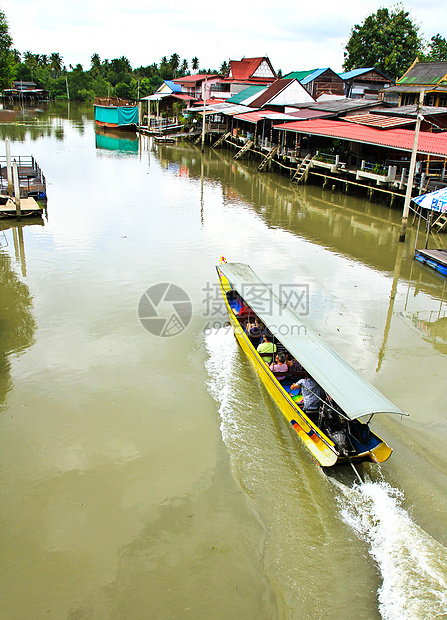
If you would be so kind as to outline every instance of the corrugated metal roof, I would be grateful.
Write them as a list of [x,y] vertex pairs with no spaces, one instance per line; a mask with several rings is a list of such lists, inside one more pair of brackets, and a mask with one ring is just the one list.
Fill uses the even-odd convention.
[[241,103],[247,99],[253,97],[257,94],[266,89],[266,86],[262,85],[253,85],[249,86],[239,93],[238,93],[227,99],[228,103],[237,104]]
[[316,69],[316,70],[299,81],[303,84],[307,84],[311,82],[329,69],[330,68],[324,68],[322,69]]
[[[403,129],[392,129],[385,131],[374,128],[338,120],[319,119],[299,121],[280,125],[275,125],[274,128],[301,133],[341,139],[350,141],[371,144],[411,152],[413,147],[414,131]],[[447,133],[437,133],[419,132],[418,153],[447,157]]]
[[305,109],[300,109],[302,110],[297,110],[293,112],[288,112],[289,116],[296,118],[300,118],[303,120],[308,119],[321,118],[325,117],[334,116],[333,112],[328,112],[315,110]]
[[291,121],[295,118],[287,114],[277,112],[261,110],[257,110],[238,114],[234,114],[234,118],[252,123],[256,123],[264,119],[269,119],[275,121]]
[[312,70],[303,71],[291,72],[283,77],[285,78],[283,79],[296,79],[301,82],[304,79],[309,75],[318,70],[316,69],[312,69]]
[[367,126],[376,127],[380,129],[387,129],[402,126],[415,124],[415,119],[393,116],[389,115],[385,116],[371,113],[366,113],[364,114],[355,114],[350,116],[344,117],[344,121],[360,124]]
[[358,76],[368,72],[374,70],[374,67],[371,67],[367,68],[358,68],[342,73],[337,74],[343,79],[347,80]]
[[421,62],[417,61],[397,82],[398,85],[405,84],[430,85],[434,85],[440,82],[447,75],[447,61],[423,61]]
[[179,84],[177,84],[170,80],[164,80],[164,83],[174,92],[181,92],[181,85]]
[[344,98],[334,100],[319,102],[302,105],[299,107],[306,107],[310,109],[316,109],[322,111],[332,112],[337,114],[359,109],[383,106],[383,102],[368,100],[366,100]]
[[262,92],[262,94],[251,102],[254,107],[262,107],[268,103],[281,92],[294,82],[294,79],[278,79]]
[[[402,106],[390,108],[379,108],[374,110],[374,114],[408,117],[415,119],[418,113],[417,109],[417,105],[413,104],[413,105]],[[447,107],[423,106],[422,105],[421,112],[424,117],[428,116],[447,115]]]

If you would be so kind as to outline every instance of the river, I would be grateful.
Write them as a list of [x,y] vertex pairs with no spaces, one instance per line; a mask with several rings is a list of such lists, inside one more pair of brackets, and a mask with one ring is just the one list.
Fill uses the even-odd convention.
[[[0,221],[0,421],[1,617],[15,619],[316,619],[447,619],[447,482],[445,379],[447,369],[446,280],[412,259],[416,228],[409,227],[406,243],[398,243],[401,212],[354,195],[337,194],[312,185],[294,187],[284,175],[256,172],[256,162],[232,160],[232,151],[207,149],[203,155],[193,144],[156,146],[150,139],[96,134],[90,104],[53,104],[48,108],[0,116],[1,138],[10,138],[12,155],[34,155],[47,179],[48,207],[45,221]],[[395,451],[385,464],[364,466],[365,485],[356,485],[350,470],[324,473],[290,430],[227,328],[217,289],[215,266],[223,254],[230,261],[247,262],[266,283],[308,286],[308,321],[329,344],[386,396],[411,415],[407,418],[376,416],[372,427]],[[149,297],[178,286],[184,294],[185,327],[155,332],[155,321],[140,321]],[[173,307],[160,297],[159,316]]]

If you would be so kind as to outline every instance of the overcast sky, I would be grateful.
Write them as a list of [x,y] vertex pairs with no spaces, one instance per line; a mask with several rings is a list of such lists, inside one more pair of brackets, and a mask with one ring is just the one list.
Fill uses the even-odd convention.
[[[201,68],[218,69],[224,60],[268,55],[275,70],[289,71],[328,67],[336,71],[342,70],[343,50],[353,25],[358,24],[381,6],[393,7],[395,1],[351,0],[299,0],[280,2],[261,0],[254,2],[235,0],[216,2],[177,0],[38,0],[4,0],[1,6],[7,18],[14,47],[21,52],[46,53],[59,52],[65,65],[81,63],[85,69],[89,69],[92,53],[98,53],[101,60],[127,56],[133,68],[159,62],[162,56],[169,56],[175,52],[190,62],[193,55],[199,58]],[[438,33],[447,38],[447,2],[440,0],[411,0],[404,3],[411,17],[420,27],[420,33],[426,40]]]

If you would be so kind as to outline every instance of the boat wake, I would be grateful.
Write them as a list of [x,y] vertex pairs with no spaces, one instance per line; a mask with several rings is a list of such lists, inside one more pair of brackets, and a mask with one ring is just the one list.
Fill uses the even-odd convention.
[[377,482],[367,481],[363,484],[348,487],[332,479],[340,491],[338,501],[342,518],[356,532],[359,537],[368,543],[370,552],[379,567],[382,579],[382,584],[378,593],[380,614],[386,620],[406,620],[447,618],[447,550],[415,524],[402,505],[404,497],[402,492],[383,481]]
[[[301,577],[298,564],[306,562],[306,570],[318,572],[326,560],[327,548],[323,545],[322,557],[318,555],[319,531],[335,557],[343,553],[342,532],[337,533],[327,493],[327,481],[335,485],[339,513],[343,521],[368,545],[370,555],[378,567],[381,584],[378,590],[379,612],[384,620],[419,620],[447,618],[447,550],[415,524],[403,506],[404,494],[384,481],[367,481],[363,484],[349,487],[332,477],[320,475],[320,470],[307,463],[301,468],[290,462],[290,455],[275,438],[268,423],[268,416],[259,416],[252,401],[247,395],[253,392],[252,387],[246,385],[238,346],[230,330],[220,329],[208,335],[205,342],[209,355],[206,365],[210,378],[206,387],[219,405],[220,426],[223,439],[231,453],[233,465],[245,491],[250,494],[254,509],[268,525],[267,547],[274,555],[268,557],[267,564],[281,583],[291,609],[298,607],[304,595],[298,591]],[[300,555],[300,535],[312,546],[311,556]],[[295,466],[296,476],[292,478],[289,471]],[[315,586],[321,597],[319,578]],[[319,495],[325,491],[327,503]],[[300,519],[296,519],[296,509],[300,509]],[[331,579],[336,580],[339,576],[331,572]],[[311,564],[313,556],[317,558],[314,565]],[[256,415],[256,425],[251,424]]]

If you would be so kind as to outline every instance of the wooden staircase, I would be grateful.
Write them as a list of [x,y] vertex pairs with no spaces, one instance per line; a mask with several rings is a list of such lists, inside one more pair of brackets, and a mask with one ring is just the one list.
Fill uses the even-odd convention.
[[254,144],[252,140],[248,140],[244,146],[237,152],[233,158],[235,160],[239,159],[242,155],[248,151],[253,145]]
[[296,171],[291,180],[292,183],[300,183],[308,171],[312,163],[313,157],[309,154],[307,154],[298,166]]
[[437,218],[431,225],[430,230],[437,233],[444,229],[447,225],[447,214],[445,213],[441,213]]
[[231,132],[227,132],[218,138],[218,140],[213,144],[212,148],[215,148],[219,146],[226,140],[231,136]]
[[269,162],[271,162],[278,149],[278,146],[273,146],[263,160],[259,166],[258,165],[257,171],[261,171],[265,169]]

